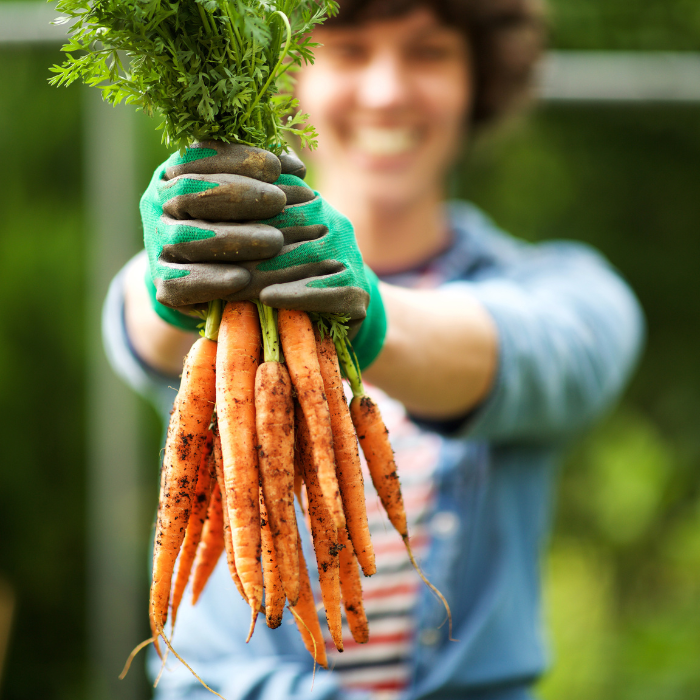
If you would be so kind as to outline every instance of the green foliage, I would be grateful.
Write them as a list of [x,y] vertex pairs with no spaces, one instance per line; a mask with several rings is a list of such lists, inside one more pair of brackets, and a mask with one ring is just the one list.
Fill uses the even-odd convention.
[[645,0],[641,3],[635,0],[548,0],[553,45],[559,49],[582,49],[666,51],[675,50],[698,50],[700,31],[700,4],[695,0]]
[[313,60],[310,31],[338,8],[332,0],[170,0],[58,0],[57,9],[76,21],[70,31],[70,41],[62,48],[68,56],[62,65],[50,69],[57,74],[49,81],[56,85],[69,85],[77,79],[101,89],[106,102],[135,104],[148,115],[160,115],[164,142],[182,150],[193,142],[210,138],[251,145],[279,153],[283,148],[284,133],[291,131],[301,138],[302,144],[313,147],[316,134],[312,126],[305,124],[307,116],[297,111],[298,103],[290,94],[290,71]]
[[700,462],[700,439],[697,424],[700,413],[700,301],[696,292],[700,217],[693,193],[700,156],[700,109],[690,106],[575,106],[544,106],[532,118],[473,148],[469,166],[455,174],[455,193],[477,202],[506,230],[534,241],[561,237],[588,242],[606,255],[627,279],[643,304],[648,326],[647,346],[639,370],[621,406],[574,449],[561,475],[557,524],[548,557],[546,597],[555,650],[553,669],[537,690],[544,700],[601,698],[607,700],[683,700],[700,696],[700,482],[697,467]]
[[563,506],[549,559],[546,591],[556,651],[554,670],[538,688],[544,700],[602,698],[618,700],[684,700],[700,694],[700,671],[697,660],[700,649],[700,520],[700,496],[684,473],[680,452],[647,416],[629,401],[576,448],[562,477],[561,498]]
[[[74,185],[80,175],[80,161],[74,145],[79,139],[79,103],[69,95],[58,95],[42,81],[45,64],[58,53],[45,50],[0,52],[0,128],[13,135],[0,144],[0,157],[11,176],[3,178],[0,199],[3,214],[0,226],[0,419],[3,425],[3,457],[0,461],[0,531],[0,573],[15,590],[17,605],[1,694],[4,699],[40,697],[50,692],[41,677],[60,678],[62,690],[53,695],[63,699],[80,684],[84,630],[85,571],[83,549],[85,521],[81,503],[84,498],[84,440],[79,429],[83,416],[83,362],[81,298],[83,284],[81,244],[82,219]],[[18,330],[19,309],[29,321],[25,331]]]

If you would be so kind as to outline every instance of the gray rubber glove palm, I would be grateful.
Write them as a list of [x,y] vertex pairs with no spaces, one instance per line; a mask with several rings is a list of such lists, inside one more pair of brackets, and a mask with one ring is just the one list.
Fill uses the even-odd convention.
[[268,260],[241,264],[250,274],[250,282],[246,287],[228,297],[233,300],[255,298],[272,307],[342,314],[353,320],[364,320],[370,299],[371,283],[355,239],[353,228],[349,220],[337,211],[298,177],[284,173],[275,184],[295,193],[295,201],[288,204],[280,214],[261,223],[278,228],[283,233],[285,244],[278,254]]
[[347,314],[353,320],[363,319],[370,299],[370,285],[350,222],[303,182],[304,166],[292,153],[278,159],[268,151],[208,141],[187,150],[183,156],[176,154],[157,170],[140,203],[155,299],[168,307],[184,309],[219,297],[228,300],[259,299],[270,306]]
[[[170,307],[180,308],[222,297],[246,286],[251,278],[244,269],[229,263],[267,258],[276,254],[284,244],[283,236],[276,228],[248,222],[269,217],[281,212],[286,203],[285,191],[272,184],[280,175],[282,164],[272,153],[243,146],[231,146],[218,142],[207,142],[188,149],[182,157],[176,153],[157,169],[140,204],[152,283],[157,301]],[[296,170],[304,164],[287,159],[287,164]]]

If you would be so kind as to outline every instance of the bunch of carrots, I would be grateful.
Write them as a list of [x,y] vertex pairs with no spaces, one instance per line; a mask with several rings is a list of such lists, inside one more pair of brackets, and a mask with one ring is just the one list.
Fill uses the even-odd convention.
[[[402,537],[416,570],[450,610],[441,594],[425,579],[411,552],[402,497],[388,433],[375,402],[366,394],[342,322],[302,311],[276,310],[256,302],[229,302],[211,301],[205,329],[185,359],[180,389],[173,406],[164,454],[154,548],[150,608],[152,639],[160,653],[159,638],[173,649],[164,631],[170,607],[173,627],[189,579],[195,604],[221,555],[225,551],[231,578],[251,609],[250,640],[259,612],[265,615],[269,628],[280,626],[285,603],[293,615],[307,648],[317,663],[327,668],[325,648],[299,536],[294,503],[305,486],[308,518],[318,566],[321,593],[329,629],[336,647],[342,652],[341,598],[354,641],[367,642],[370,633],[363,605],[358,563],[366,577],[377,571],[367,520],[358,439],[366,459],[371,478],[390,520]],[[348,407],[341,377],[340,364],[352,388],[354,398]]]
[[[376,490],[417,571],[450,611],[442,595],[426,580],[411,553],[401,493],[388,434],[376,405],[366,394],[341,318],[270,308],[256,302],[224,303],[211,301],[202,338],[196,341],[186,359],[166,438],[154,549],[150,610],[153,637],[132,652],[153,641],[160,654],[159,639],[176,655],[164,630],[170,609],[173,626],[189,578],[195,603],[224,550],[232,578],[251,611],[250,640],[258,613],[264,613],[269,627],[279,626],[286,603],[314,659],[325,667],[325,651],[300,542],[294,504],[304,485],[327,622],[336,647],[342,649],[340,603],[342,599],[353,638],[360,643],[369,639],[357,563],[367,577],[376,571],[368,528],[358,447],[358,437]],[[164,141],[184,149],[196,140],[216,138],[228,143],[242,143],[280,153],[285,150],[283,135],[292,130],[309,148],[315,145],[315,132],[291,95],[289,73],[312,59],[311,30],[339,10],[335,0],[173,0],[169,3],[135,0],[60,0],[57,8],[73,21],[64,64],[54,67],[53,84],[69,84],[78,79],[100,88],[107,102],[131,102],[147,113],[161,115]],[[352,386],[353,400],[347,407],[339,366]]]

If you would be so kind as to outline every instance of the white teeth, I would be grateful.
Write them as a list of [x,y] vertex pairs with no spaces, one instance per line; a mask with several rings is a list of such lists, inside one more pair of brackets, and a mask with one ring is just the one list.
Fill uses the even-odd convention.
[[415,146],[417,139],[415,131],[405,128],[360,127],[355,130],[354,137],[354,145],[360,150],[371,156],[386,156],[402,154],[409,151]]

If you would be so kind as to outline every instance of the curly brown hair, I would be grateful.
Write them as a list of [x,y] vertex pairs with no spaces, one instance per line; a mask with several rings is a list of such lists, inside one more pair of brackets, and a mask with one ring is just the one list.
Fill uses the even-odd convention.
[[356,25],[375,20],[401,16],[419,7],[429,7],[446,26],[458,28],[465,34],[471,47],[474,64],[475,98],[470,120],[473,126],[484,126],[497,120],[517,107],[528,94],[535,66],[543,48],[546,33],[542,1],[535,0],[339,0],[340,12],[325,23],[327,27]]

